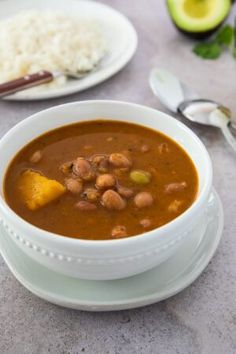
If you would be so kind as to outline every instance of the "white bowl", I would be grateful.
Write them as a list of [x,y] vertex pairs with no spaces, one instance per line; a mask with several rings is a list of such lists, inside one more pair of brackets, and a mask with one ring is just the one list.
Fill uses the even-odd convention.
[[[0,171],[0,214],[2,222],[8,234],[25,253],[46,267],[67,275],[79,278],[101,280],[123,278],[148,270],[164,261],[176,252],[177,248],[185,242],[185,238],[194,233],[202,234],[205,223],[205,210],[212,186],[212,165],[208,154],[204,146],[197,136],[188,128],[177,120],[166,114],[150,108],[134,104],[115,101],[84,101],[57,106],[37,113],[21,122],[11,129],[0,141],[1,160]],[[190,208],[170,223],[146,233],[128,238],[106,241],[94,241],[74,239],[56,235],[33,226],[21,218],[10,209],[4,200],[3,191],[4,176],[9,163],[17,152],[25,145],[33,139],[49,130],[75,122],[99,119],[103,119],[124,121],[139,124],[157,130],[169,136],[181,145],[187,152],[195,164],[199,178],[199,190],[197,198]]]

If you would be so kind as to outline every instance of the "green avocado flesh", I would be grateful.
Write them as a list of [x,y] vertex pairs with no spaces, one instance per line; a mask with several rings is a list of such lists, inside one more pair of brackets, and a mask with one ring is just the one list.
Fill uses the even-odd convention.
[[231,6],[231,0],[167,0],[168,9],[173,21],[179,29],[185,32],[190,33],[202,33],[211,31],[215,29],[222,23],[229,13]]

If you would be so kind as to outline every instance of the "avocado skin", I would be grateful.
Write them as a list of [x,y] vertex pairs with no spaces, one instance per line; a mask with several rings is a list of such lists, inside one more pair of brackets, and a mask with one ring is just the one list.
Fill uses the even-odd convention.
[[[168,11],[172,22],[179,32],[183,34],[189,38],[200,40],[205,39],[209,37],[219,29],[228,17],[231,11],[232,5],[224,19],[216,26],[213,28],[209,30],[200,32],[196,32],[184,30],[178,26],[177,25],[172,17],[169,7],[166,0],[166,2]],[[233,4],[236,0],[231,0],[231,4]]]
[[180,32],[189,38],[199,40],[205,39],[209,37],[219,29],[224,22],[228,16],[227,14],[227,17],[218,25],[212,29],[208,30],[209,31],[199,32],[189,32],[178,27],[174,21],[172,21],[175,26],[178,30]]

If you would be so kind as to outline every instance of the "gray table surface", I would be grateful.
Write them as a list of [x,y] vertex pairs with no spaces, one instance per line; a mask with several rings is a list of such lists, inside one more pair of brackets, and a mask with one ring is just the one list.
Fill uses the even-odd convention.
[[[114,313],[88,313],[57,307],[38,298],[30,293],[17,282],[0,256],[0,353],[20,354],[25,353],[107,353],[113,354],[154,353],[178,353],[231,354],[236,353],[236,203],[236,157],[218,130],[189,124],[207,146],[214,165],[214,184],[223,202],[225,214],[225,225],[222,241],[217,252],[205,271],[190,287],[170,299],[154,305],[139,309]],[[150,70],[154,65],[162,66],[174,72],[188,82],[206,97],[218,100],[228,105],[236,117],[236,83],[235,76],[236,62],[226,53],[219,61],[202,61],[191,53],[192,42],[178,33],[172,25],[166,11],[164,1],[158,0],[107,0],[103,2],[115,7],[129,17],[136,27],[139,38],[139,47],[133,60],[119,73],[104,83],[85,92],[62,98],[38,102],[0,102],[0,132],[1,136],[18,122],[35,112],[61,103],[89,99],[112,99],[130,101],[150,106],[161,110],[165,110],[153,96],[148,86],[147,78]]]

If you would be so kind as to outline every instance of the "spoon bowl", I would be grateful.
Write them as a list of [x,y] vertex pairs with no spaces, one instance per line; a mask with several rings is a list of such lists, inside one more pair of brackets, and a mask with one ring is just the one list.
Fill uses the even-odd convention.
[[216,102],[212,100],[202,99],[195,99],[191,100],[187,100],[181,103],[178,108],[178,113],[179,113],[186,118],[196,123],[213,126],[218,127],[219,127],[219,123],[218,120],[213,118],[212,113],[213,112],[218,109],[225,115],[225,120],[226,118],[229,122],[230,121],[231,113],[229,109],[225,107],[220,105]]

